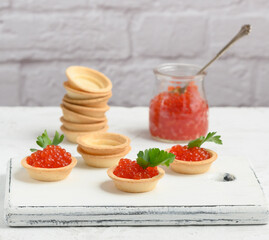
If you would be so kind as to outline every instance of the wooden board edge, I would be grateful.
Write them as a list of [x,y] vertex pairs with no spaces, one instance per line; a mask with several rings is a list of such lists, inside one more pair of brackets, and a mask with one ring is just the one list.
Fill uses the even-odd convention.
[[9,225],[10,215],[10,211],[11,207],[10,202],[10,196],[11,180],[12,162],[12,157],[8,162],[7,167],[6,174],[7,172],[6,177],[5,191],[4,204],[4,219],[7,225]]
[[[186,206],[156,206],[152,207],[148,206],[11,206],[10,199],[11,178],[12,168],[12,159],[9,160],[7,168],[4,208],[4,214],[7,225],[12,226],[29,226],[33,227],[38,226],[138,226],[145,225],[149,226],[158,225],[236,225],[256,224],[268,224],[268,205],[230,205]],[[262,188],[256,175],[252,167],[250,166],[260,186],[262,191]],[[235,214],[241,214],[241,219],[238,219]],[[227,218],[227,213],[234,217]],[[52,218],[53,214],[55,217],[55,211],[57,211],[56,217]],[[196,220],[191,219],[196,214]],[[250,208],[248,212],[245,212],[246,208]],[[211,213],[211,219],[209,216]]]

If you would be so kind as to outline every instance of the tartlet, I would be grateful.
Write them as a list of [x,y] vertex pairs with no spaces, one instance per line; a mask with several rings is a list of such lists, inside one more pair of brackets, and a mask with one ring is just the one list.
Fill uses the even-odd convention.
[[107,120],[103,121],[104,122],[94,123],[87,124],[85,123],[76,123],[70,122],[64,119],[64,117],[61,117],[60,120],[63,124],[63,125],[67,130],[76,131],[97,131],[103,129],[106,125],[107,127]]
[[30,150],[32,154],[22,159],[21,164],[27,171],[31,178],[41,181],[45,181],[49,182],[58,181],[62,180],[68,176],[73,168],[77,163],[77,158],[70,156],[72,155],[59,145],[64,139],[64,135],[61,135],[56,131],[53,139],[50,139],[46,130],[41,134],[43,135],[38,136],[36,142],[38,146],[42,148],[42,149],[31,148]]
[[[211,165],[217,158],[217,153],[211,150],[207,149],[206,150],[210,153],[211,157],[210,158],[205,160],[199,161],[184,161],[176,159],[175,159],[173,163],[170,164],[171,169],[176,172],[178,173],[185,174],[200,174],[204,173],[208,171]],[[165,150],[169,152],[171,150],[169,149]]]
[[210,132],[205,136],[201,136],[189,142],[186,146],[176,145],[171,148],[165,151],[175,154],[175,158],[174,162],[170,165],[172,170],[178,173],[187,174],[199,174],[204,173],[208,171],[211,165],[218,157],[217,153],[209,149],[202,148],[201,146],[206,142],[211,142],[222,145],[221,135],[217,135],[216,136],[217,132]]
[[87,165],[98,168],[106,168],[117,165],[119,161],[119,160],[125,156],[130,152],[131,148],[130,146],[124,151],[122,153],[110,155],[94,155],[86,153],[79,145],[77,148],[78,153],[81,154],[82,157]]
[[34,167],[28,164],[26,160],[27,158],[26,156],[21,162],[22,166],[26,169],[31,178],[35,179],[35,180],[51,182],[55,181],[59,181],[65,179],[70,173],[77,163],[77,159],[75,157],[71,157],[72,159],[71,163],[68,165],[64,167],[54,168],[42,168]]
[[68,81],[67,81],[63,83],[63,85],[67,92],[68,97],[72,98],[70,99],[83,100],[94,99],[102,97],[107,97],[105,96],[111,95],[111,91],[110,91],[103,93],[91,93],[80,90],[75,89],[71,87]]
[[158,167],[159,165],[163,165],[167,167],[174,161],[175,155],[167,152],[158,148],[152,148],[142,151],[138,151],[136,160],[132,160],[127,158],[120,159],[120,160],[117,166],[114,166],[108,169],[107,174],[113,181],[116,187],[120,190],[126,192],[134,193],[138,193],[147,192],[153,190],[156,186],[159,180],[164,176],[165,172],[162,168]]
[[128,148],[130,143],[130,139],[127,137],[121,134],[96,132],[97,133],[93,133],[81,136],[77,138],[77,142],[82,149],[87,153],[95,155],[109,155],[116,154],[120,153],[124,151]]
[[95,123],[102,122],[106,120],[106,117],[91,117],[80,114],[72,111],[68,109],[62,104],[60,105],[65,119],[68,121],[75,123]]
[[165,172],[162,168],[158,167],[159,174],[151,178],[135,180],[136,179],[132,179],[122,178],[117,176],[113,173],[116,167],[116,166],[109,168],[107,171],[108,176],[112,179],[116,187],[117,188],[122,191],[126,192],[135,193],[140,193],[147,192],[153,190],[156,186],[159,180],[164,176]]
[[95,93],[105,93],[111,90],[112,88],[112,84],[110,80],[103,74],[93,69],[87,68],[88,67],[76,66],[71,66],[66,69],[66,74],[71,87],[85,91]]
[[67,129],[63,124],[60,128],[62,132],[64,132],[65,135],[70,142],[77,143],[77,138],[80,136],[90,134],[96,132],[106,132],[108,130],[108,126],[104,126],[103,128],[97,130],[91,131],[83,131],[85,130],[79,131],[75,131]]
[[64,107],[71,111],[76,112],[76,113],[91,117],[96,118],[103,118],[105,117],[105,113],[109,110],[109,106],[107,105],[103,107],[96,108],[92,107],[87,107],[74,104],[69,103],[63,100],[63,103]]
[[67,96],[69,95],[65,94],[63,100],[72,104],[81,105],[81,106],[94,107],[104,107],[106,106],[109,99],[112,95],[112,93],[110,93],[110,94],[104,97],[97,98],[93,99],[82,99],[84,100],[73,99]]

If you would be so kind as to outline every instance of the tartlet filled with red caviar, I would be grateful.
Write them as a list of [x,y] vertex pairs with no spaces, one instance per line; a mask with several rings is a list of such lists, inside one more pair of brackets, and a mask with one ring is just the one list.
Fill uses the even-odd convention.
[[222,139],[221,141],[220,136],[215,136],[216,132],[210,132],[206,137],[202,136],[201,137],[189,142],[187,146],[176,145],[166,151],[174,154],[175,158],[174,162],[170,165],[172,170],[179,173],[186,174],[199,174],[204,173],[208,171],[211,165],[217,158],[217,153],[209,149],[201,148],[201,145],[205,142],[213,142],[217,144],[222,144]]
[[57,145],[62,142],[64,138],[64,134],[60,136],[57,130],[54,137],[52,141],[48,136],[46,129],[43,134],[37,138],[36,142],[39,146],[43,148],[43,150],[31,149],[33,153],[29,156],[22,159],[21,163],[23,167],[27,170],[31,178],[42,181],[59,181],[67,177],[70,173],[72,169],[77,163],[77,159],[71,156],[71,154],[64,149]]
[[164,165],[168,166],[175,160],[175,155],[171,153],[166,152],[157,148],[154,148],[143,151],[145,152],[141,151],[137,154],[136,162],[129,159],[121,159],[118,165],[108,169],[107,173],[110,178],[114,181],[116,187],[120,190],[126,192],[136,193],[147,192],[153,190],[156,186],[159,180],[163,177],[165,173],[163,169],[157,166],[160,165]]

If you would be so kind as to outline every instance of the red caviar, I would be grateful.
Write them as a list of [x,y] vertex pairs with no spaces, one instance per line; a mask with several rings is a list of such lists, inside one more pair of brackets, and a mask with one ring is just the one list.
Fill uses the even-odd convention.
[[129,159],[121,159],[119,162],[118,166],[115,169],[113,173],[117,176],[122,178],[135,179],[144,179],[151,178],[159,174],[157,167],[148,167],[145,169],[144,169],[139,165],[138,165],[136,161],[133,161]]
[[167,140],[180,141],[192,140],[197,138],[206,134],[208,129],[208,105],[206,100],[200,95],[198,87],[192,81],[186,89],[184,93],[175,92],[171,91],[171,88],[168,88],[168,91],[162,92],[156,96],[151,100],[150,107],[150,116],[149,114],[150,130],[152,136]]
[[189,150],[187,146],[175,145],[170,149],[170,153],[173,153],[176,157],[175,159],[186,161],[200,161],[208,159],[212,156],[210,154],[206,149],[197,147],[189,148]]
[[70,153],[66,152],[67,151],[59,146],[52,145],[48,145],[47,147],[42,150],[39,150],[31,154],[26,160],[28,164],[34,167],[45,168],[55,168],[64,167],[70,164],[72,160],[71,155]]

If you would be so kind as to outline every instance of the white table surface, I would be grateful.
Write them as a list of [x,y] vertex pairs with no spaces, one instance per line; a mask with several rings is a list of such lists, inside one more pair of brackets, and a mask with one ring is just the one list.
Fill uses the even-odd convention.
[[[50,134],[59,129],[61,112],[60,108],[56,107],[31,108],[21,107],[12,108],[8,107],[0,107],[0,148],[1,152],[0,169],[0,240],[17,239],[89,239],[91,236],[94,239],[137,239],[141,238],[150,239],[228,239],[228,237],[247,239],[268,239],[269,235],[269,225],[253,226],[208,226],[200,227],[196,226],[182,227],[93,227],[67,228],[63,227],[59,228],[11,228],[6,226],[3,217],[3,209],[5,178],[7,161],[12,157],[22,157],[29,154],[29,148],[34,147],[36,137],[46,128]],[[263,187],[267,200],[269,197],[269,149],[268,145],[269,131],[269,108],[210,108],[210,131],[217,131],[222,135],[224,146],[214,146],[215,150],[221,154],[238,155],[249,157]],[[113,107],[107,114],[110,126],[109,131],[113,132],[124,133],[122,129],[116,129],[113,125],[119,121],[125,121],[126,117],[131,115],[135,118],[148,118],[147,108],[131,108]],[[72,154],[76,154],[76,145],[64,142],[63,146],[67,148]],[[141,131],[141,135],[146,138],[150,138],[147,125]]]

